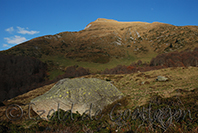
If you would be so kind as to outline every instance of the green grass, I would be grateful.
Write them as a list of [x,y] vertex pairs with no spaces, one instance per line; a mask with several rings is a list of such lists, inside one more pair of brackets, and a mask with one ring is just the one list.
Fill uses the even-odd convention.
[[52,80],[58,76],[64,74],[64,72],[60,70],[53,70],[49,72],[50,76],[49,74],[49,80]]
[[[143,64],[145,62],[149,63],[152,58],[156,56],[156,54],[152,53],[146,56],[144,55],[146,54],[141,54],[137,56],[132,53],[132,51],[129,51],[127,57],[123,58],[115,59],[117,58],[112,58],[109,62],[104,64],[98,63],[88,62],[82,61],[78,61],[74,59],[65,58],[62,56],[46,56],[44,55],[39,59],[43,62],[51,61],[57,68],[62,67],[64,70],[64,68],[69,66],[78,65],[79,67],[83,67],[89,69],[91,73],[95,73],[104,71],[106,68],[110,69],[115,67],[118,65],[125,65],[127,66],[133,63],[133,62],[137,62],[138,60],[142,60]],[[49,79],[51,80],[55,78],[59,75],[64,74],[64,72],[60,70],[56,69],[49,71]]]
[[141,54],[137,56],[136,61],[141,60],[143,62],[147,62],[147,63],[151,61],[151,59],[157,56],[159,54],[157,54],[153,52],[152,52],[148,54]]
[[109,62],[105,64],[89,62],[79,61],[73,59],[63,58],[65,57],[53,56],[43,56],[40,60],[44,62],[47,61],[53,61],[53,63],[58,65],[62,67],[66,67],[70,66],[77,65],[81,67],[89,68],[91,72],[103,71],[104,70],[107,68],[110,68],[108,69],[115,67],[120,64],[125,65],[129,65],[133,62],[137,60],[132,56],[131,56],[127,58],[115,59],[111,59],[110,62]]

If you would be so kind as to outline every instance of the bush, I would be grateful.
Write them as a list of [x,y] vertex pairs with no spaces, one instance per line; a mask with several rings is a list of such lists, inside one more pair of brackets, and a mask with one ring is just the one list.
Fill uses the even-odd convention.
[[194,66],[198,66],[198,48],[195,48],[192,53],[190,50],[188,50],[180,52],[175,52],[163,54],[161,54],[152,59],[150,63],[150,66],[159,66],[157,65],[161,66],[174,67],[183,67]]
[[108,68],[104,70],[101,74],[128,74],[140,71],[143,72],[147,71],[160,69],[170,67],[183,67],[194,66],[198,66],[198,48],[195,48],[192,53],[190,50],[186,50],[182,52],[176,52],[160,54],[158,55],[150,61],[150,64],[144,63],[143,64],[141,60],[137,61],[139,62],[133,63],[129,66],[121,65],[116,66],[115,68],[109,69]]

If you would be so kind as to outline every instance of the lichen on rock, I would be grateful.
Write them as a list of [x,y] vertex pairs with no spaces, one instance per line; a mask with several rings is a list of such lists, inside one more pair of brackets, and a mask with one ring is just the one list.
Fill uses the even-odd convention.
[[59,102],[59,109],[62,109],[66,111],[71,109],[72,103],[73,105],[72,111],[74,114],[77,110],[80,114],[82,114],[87,110],[89,109],[91,104],[92,104],[92,110],[91,115],[94,115],[97,110],[100,109],[102,110],[104,107],[120,99],[125,95],[119,91],[114,85],[109,82],[95,78],[80,78],[70,79],[66,78],[61,80],[54,85],[49,91],[42,95],[37,97],[30,101],[35,104],[31,106],[36,113],[39,110],[45,110],[45,113],[40,117],[42,117],[46,118],[50,110],[53,109],[57,112],[58,104]]

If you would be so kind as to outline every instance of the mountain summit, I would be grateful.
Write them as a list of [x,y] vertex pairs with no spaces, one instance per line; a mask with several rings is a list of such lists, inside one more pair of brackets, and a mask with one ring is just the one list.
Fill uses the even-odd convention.
[[101,21],[106,22],[118,22],[118,21],[111,19],[99,18],[95,21],[98,22],[103,22]]
[[102,18],[98,18],[98,19],[88,24],[83,30],[76,32],[62,32],[58,34],[53,35],[49,35],[36,38],[18,45],[8,50],[1,52],[8,54],[21,55],[33,57],[41,59],[47,56],[59,56],[79,61],[86,61],[100,63],[106,63],[115,58],[117,59],[122,58],[139,58],[143,56],[150,58],[155,56],[160,53],[165,53],[175,51],[180,51],[184,50],[188,48],[193,49],[198,46],[198,26],[176,26],[168,24],[156,22],[151,23],[143,22],[120,22],[115,20]]

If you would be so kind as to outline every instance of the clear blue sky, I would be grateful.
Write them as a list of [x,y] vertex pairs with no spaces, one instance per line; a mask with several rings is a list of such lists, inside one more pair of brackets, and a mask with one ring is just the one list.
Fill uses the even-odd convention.
[[178,26],[190,25],[194,25],[198,26],[198,0],[0,0],[0,50],[4,50],[14,46],[22,42],[27,41],[33,38],[45,35],[52,35],[60,32],[69,31],[78,31],[84,29],[88,23],[94,21],[98,18],[114,19],[118,21],[138,21],[149,22],[151,23],[155,21],[172,24]]

